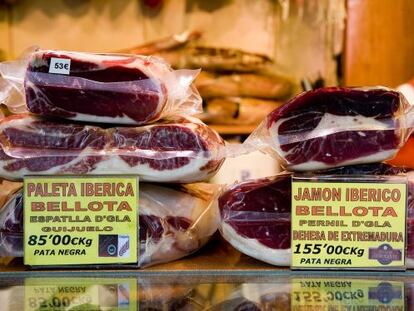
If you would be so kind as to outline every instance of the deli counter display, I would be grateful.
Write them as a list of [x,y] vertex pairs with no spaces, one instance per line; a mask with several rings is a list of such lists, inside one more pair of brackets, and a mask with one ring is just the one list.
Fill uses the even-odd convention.
[[0,299],[7,310],[315,310],[410,309],[414,256],[413,244],[414,186],[412,150],[414,122],[413,43],[409,31],[414,5],[411,1],[339,0],[224,0],[204,1],[196,0],[54,1],[0,1],[0,57]]

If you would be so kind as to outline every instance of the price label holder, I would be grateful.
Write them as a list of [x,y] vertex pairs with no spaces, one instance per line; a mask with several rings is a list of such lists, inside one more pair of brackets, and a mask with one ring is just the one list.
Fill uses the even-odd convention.
[[292,181],[292,227],[291,231],[292,251],[292,269],[342,269],[365,270],[405,270],[407,183],[406,176],[323,176],[313,177],[293,176]]
[[72,278],[29,278],[25,280],[24,293],[24,311],[51,310],[109,310],[132,311],[138,310],[137,293],[137,284],[136,279],[132,278]]
[[405,307],[404,283],[402,282],[383,280],[346,279],[342,280],[334,279],[303,278],[291,280],[292,289],[291,294],[291,310],[298,311],[310,311],[333,310],[338,311],[361,310],[386,310],[403,311]]
[[24,180],[24,264],[31,266],[52,267],[92,265],[116,266],[120,265],[137,266],[138,258],[138,212],[139,182],[137,176],[27,176]]

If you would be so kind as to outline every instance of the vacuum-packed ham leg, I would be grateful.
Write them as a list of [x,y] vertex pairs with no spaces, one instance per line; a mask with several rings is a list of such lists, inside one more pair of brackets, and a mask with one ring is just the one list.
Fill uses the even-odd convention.
[[141,127],[121,127],[105,129],[99,127],[73,123],[56,122],[40,119],[27,115],[16,115],[4,119],[0,124],[0,144],[2,148],[0,155],[0,176],[12,179],[20,179],[25,175],[50,174],[136,174],[144,181],[169,182],[191,182],[204,180],[215,174],[224,160],[221,150],[225,143],[216,132],[197,119],[188,117],[177,116],[165,122]]
[[400,148],[410,130],[407,121],[408,104],[402,94],[385,88],[370,88],[366,89],[333,87],[319,89],[303,93],[272,112],[246,142],[246,146],[252,145],[262,149],[273,149],[283,161],[286,168],[295,171],[308,171],[348,165],[379,162],[392,158]]
[[[190,254],[194,252],[204,245],[217,229],[218,221],[217,210],[214,206],[219,187],[215,185],[202,183],[170,187],[141,183],[139,197],[139,266],[142,267],[172,261]],[[0,257],[23,257],[23,208],[22,191],[18,190],[0,210]]]
[[[151,123],[163,117],[176,113],[195,114],[201,110],[201,99],[197,91],[191,84],[198,72],[193,70],[186,70],[174,71],[163,60],[153,57],[144,57],[131,55],[113,54],[101,54],[44,50],[39,50],[30,55],[24,77],[24,88],[27,110],[38,115],[59,117],[79,121],[95,122],[117,124],[128,124],[141,125]],[[0,67],[0,72],[4,79],[8,80],[12,83],[16,83],[21,70],[16,70],[20,66],[3,63]],[[22,103],[5,102],[13,111],[13,107]]]

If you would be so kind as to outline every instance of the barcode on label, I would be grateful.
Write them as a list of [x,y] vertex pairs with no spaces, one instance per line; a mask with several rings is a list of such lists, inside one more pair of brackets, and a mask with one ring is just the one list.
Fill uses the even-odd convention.
[[51,58],[49,69],[49,73],[58,74],[62,74],[69,75],[70,73],[70,69],[71,61],[70,59],[60,58]]

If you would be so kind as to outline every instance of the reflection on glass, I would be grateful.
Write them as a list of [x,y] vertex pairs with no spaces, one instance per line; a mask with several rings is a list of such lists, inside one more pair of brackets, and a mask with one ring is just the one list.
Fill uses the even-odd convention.
[[0,278],[0,310],[11,311],[17,310],[34,311],[119,310],[123,311],[150,310],[215,310],[254,311],[258,310],[269,311],[273,310],[312,311],[401,311],[405,310],[406,301],[411,301],[411,285],[413,281],[407,277],[350,277],[336,277],[262,276],[230,276],[226,277],[186,276],[151,276],[103,277],[84,277],[80,278],[68,277],[55,277],[50,273],[50,277],[28,278]]

